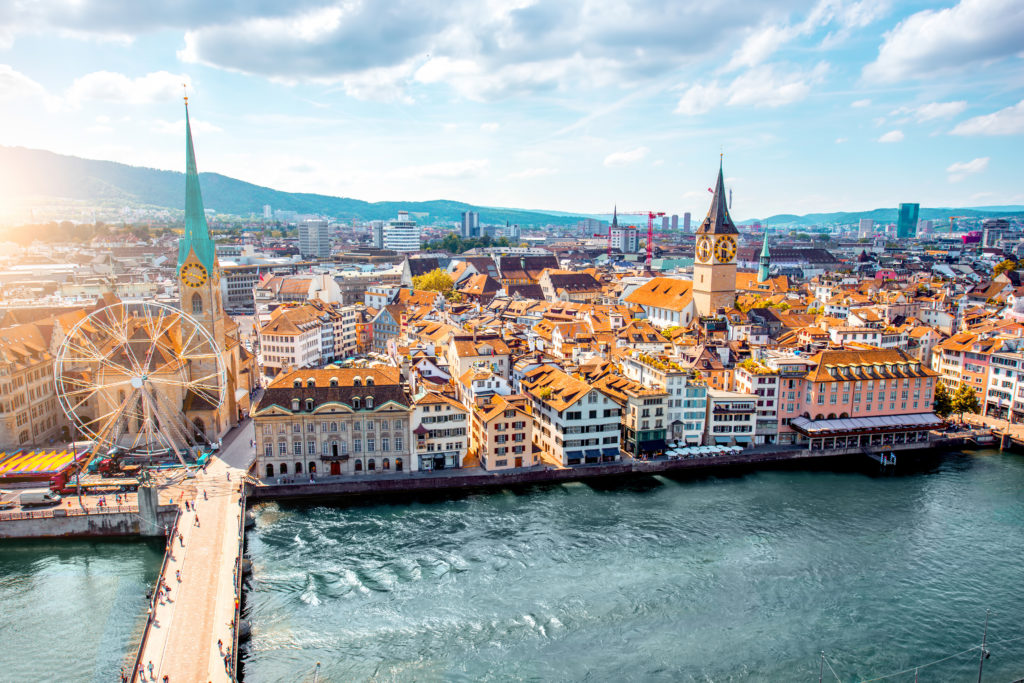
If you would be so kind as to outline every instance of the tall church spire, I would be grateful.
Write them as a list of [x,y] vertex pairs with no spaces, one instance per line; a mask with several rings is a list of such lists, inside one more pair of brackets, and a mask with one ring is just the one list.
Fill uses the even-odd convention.
[[705,219],[697,231],[698,234],[739,234],[728,212],[727,199],[724,183],[722,164],[720,158],[720,167],[710,209]]
[[770,254],[768,244],[768,234],[765,230],[762,250],[759,259],[758,282],[764,282],[769,279],[770,263]]
[[611,226],[612,228],[616,228],[618,227],[617,216],[617,204],[616,204],[613,209],[613,218]]
[[183,236],[179,242],[178,266],[182,265],[188,257],[190,250],[194,251],[196,256],[209,272],[213,270],[215,263],[215,251],[214,244],[210,236],[204,210],[191,132],[188,109],[188,101],[186,96],[185,101],[186,142],[185,203],[185,228]]

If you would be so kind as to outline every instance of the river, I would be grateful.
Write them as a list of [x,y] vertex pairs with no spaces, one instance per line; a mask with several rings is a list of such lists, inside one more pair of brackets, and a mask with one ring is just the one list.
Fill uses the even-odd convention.
[[[822,649],[827,656],[826,680],[863,680],[919,666],[980,644],[987,608],[991,657],[985,663],[986,680],[1001,681],[1024,675],[1024,570],[1024,456],[986,452],[949,456],[895,475],[881,473],[875,464],[753,471],[730,476],[660,477],[596,486],[581,483],[354,507],[263,504],[247,545],[255,566],[245,606],[254,636],[243,652],[243,677],[248,683],[310,681],[318,661],[321,681],[654,680],[666,681],[817,680]],[[970,680],[978,675],[978,649],[920,670],[920,681]],[[913,672],[887,680],[913,681]]]
[[155,583],[163,554],[163,541],[123,540],[61,540],[0,541],[0,681],[59,681],[108,683],[117,680],[121,667],[131,663],[144,625],[147,606],[146,594]]

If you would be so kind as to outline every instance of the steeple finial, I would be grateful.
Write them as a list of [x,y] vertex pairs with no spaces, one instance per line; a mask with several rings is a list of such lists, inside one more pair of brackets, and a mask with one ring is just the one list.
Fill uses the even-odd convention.
[[611,227],[616,228],[614,227],[618,227],[617,216],[617,204],[616,204],[613,209],[613,218]]

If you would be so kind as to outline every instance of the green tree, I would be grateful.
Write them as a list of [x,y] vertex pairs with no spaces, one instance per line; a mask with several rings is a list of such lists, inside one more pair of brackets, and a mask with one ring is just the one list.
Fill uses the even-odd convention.
[[993,269],[992,277],[994,278],[1003,273],[1008,271],[1013,270],[1017,267],[1017,263],[1010,259],[1006,259],[997,264]]
[[964,413],[977,413],[980,408],[978,399],[975,391],[965,383],[961,383],[953,396],[952,405],[953,411],[957,413],[961,422]]
[[437,268],[420,276],[413,277],[413,287],[417,290],[436,291],[442,293],[447,299],[453,295],[454,283],[451,277],[442,268]]
[[943,382],[938,382],[935,388],[933,409],[935,413],[944,418],[948,416],[953,410],[953,397]]

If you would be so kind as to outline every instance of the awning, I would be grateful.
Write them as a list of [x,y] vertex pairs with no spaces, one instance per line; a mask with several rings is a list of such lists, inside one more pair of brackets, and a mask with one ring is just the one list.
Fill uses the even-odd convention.
[[616,447],[612,448],[603,448],[602,452],[604,456],[613,456],[618,455],[619,451],[620,450]]
[[598,449],[588,449],[586,452],[587,457],[600,457],[600,450]]
[[804,417],[794,418],[790,424],[795,430],[808,436],[823,436],[839,434],[873,432],[921,430],[919,429],[934,429],[946,424],[943,420],[933,413],[909,414],[854,418],[841,418],[814,420]]
[[567,457],[570,458],[576,458],[583,457],[583,452],[581,451],[571,451],[567,453]]
[[639,445],[639,449],[643,451],[652,451],[663,450],[665,447],[665,439],[655,439],[653,440],[640,441]]

